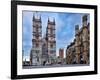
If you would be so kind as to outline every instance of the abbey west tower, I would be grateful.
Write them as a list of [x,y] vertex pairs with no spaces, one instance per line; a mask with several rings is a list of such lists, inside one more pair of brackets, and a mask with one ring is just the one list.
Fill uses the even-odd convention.
[[32,47],[30,55],[30,61],[31,65],[41,65],[42,64],[41,60],[42,52],[42,27],[41,22],[42,24],[41,19],[41,17],[35,17],[33,14],[33,26],[32,24],[33,31],[33,35],[32,33],[33,37],[32,42]]
[[51,21],[50,21],[48,17],[47,29],[46,30],[47,44],[47,49],[49,57],[49,63],[53,64],[54,62],[55,64],[56,52],[56,43],[55,36],[56,38],[55,31],[55,20]]

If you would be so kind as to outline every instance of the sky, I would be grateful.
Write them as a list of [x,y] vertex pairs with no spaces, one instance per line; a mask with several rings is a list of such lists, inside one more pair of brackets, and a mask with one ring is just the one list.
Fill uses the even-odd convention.
[[[42,12],[38,11],[40,12],[30,11],[23,11],[22,21],[23,23],[22,22],[23,26],[23,31],[22,33],[23,37],[22,46],[23,46],[22,48],[24,52],[24,57],[23,59],[29,60],[30,55],[30,51],[32,47],[32,19],[34,14],[36,17],[40,17],[41,15],[42,25],[42,38],[44,34],[45,36],[46,30],[47,25],[48,17],[50,21],[53,21],[55,19],[56,26],[55,24],[56,32],[56,53],[57,57],[59,53],[59,48],[63,48],[64,50],[64,57],[65,55],[65,50],[70,43],[73,42],[73,41],[75,37],[75,25],[77,25],[78,24],[81,29],[82,25],[82,15],[83,17],[84,13],[69,13],[65,12],[67,13],[57,12]],[[89,17],[88,18],[89,20]]]

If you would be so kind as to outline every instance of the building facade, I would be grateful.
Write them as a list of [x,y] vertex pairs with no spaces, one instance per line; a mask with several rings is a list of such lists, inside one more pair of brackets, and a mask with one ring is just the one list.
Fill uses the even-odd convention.
[[58,64],[63,64],[64,62],[64,49],[60,48],[59,51],[59,55],[57,61]]
[[50,64],[54,64],[56,59],[56,41],[55,36],[56,38],[55,29],[55,20],[51,21],[50,21],[48,17],[48,21],[46,31],[47,45],[47,50],[49,57],[49,62]]
[[54,64],[55,63],[56,55],[56,43],[55,36],[56,38],[55,33],[55,20],[51,21],[48,19],[47,24],[46,33],[44,37],[42,37],[42,24],[41,17],[35,17],[33,14],[33,32],[32,36],[33,34],[32,44],[32,48],[30,54],[30,64],[33,65],[44,65],[48,62],[50,64]]
[[76,25],[75,28],[75,38],[73,42],[67,47],[66,54],[66,63],[69,64],[74,64],[72,63],[77,64],[89,64],[89,50],[90,44],[89,46],[90,42],[90,32],[89,28],[90,26],[88,22],[87,21],[88,18],[87,17],[89,16],[85,15],[82,17],[82,26],[79,30],[79,25]]
[[64,49],[60,48],[59,51],[59,57],[63,59],[64,57]]
[[66,63],[69,64],[74,64],[76,60],[74,59],[76,59],[75,56],[75,39],[74,42],[73,42],[69,45],[68,46],[66,50]]
[[41,23],[42,25],[41,18],[42,17],[35,17],[33,14],[33,25],[32,23],[33,27],[32,25],[33,31],[32,37],[33,35],[32,44],[32,48],[30,54],[30,61],[31,65],[41,65],[42,64],[41,60],[42,56],[42,27]]
[[42,40],[42,65],[45,65],[49,60],[48,49],[47,46],[48,48],[47,43],[47,39],[46,35],[45,35]]

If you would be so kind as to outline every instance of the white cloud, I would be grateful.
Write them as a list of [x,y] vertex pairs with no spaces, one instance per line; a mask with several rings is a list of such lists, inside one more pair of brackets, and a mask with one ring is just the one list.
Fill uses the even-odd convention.
[[26,61],[24,60],[29,61],[30,61],[30,56],[23,56],[23,61]]

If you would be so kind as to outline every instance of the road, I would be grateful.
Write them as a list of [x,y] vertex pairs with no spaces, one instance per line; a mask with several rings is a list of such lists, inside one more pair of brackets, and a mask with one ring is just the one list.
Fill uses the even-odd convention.
[[89,66],[89,64],[68,64],[66,65],[57,64],[53,65],[43,66],[23,66],[23,69],[27,69],[40,68],[46,68],[59,67],[71,67],[75,66],[73,67],[82,66]]

